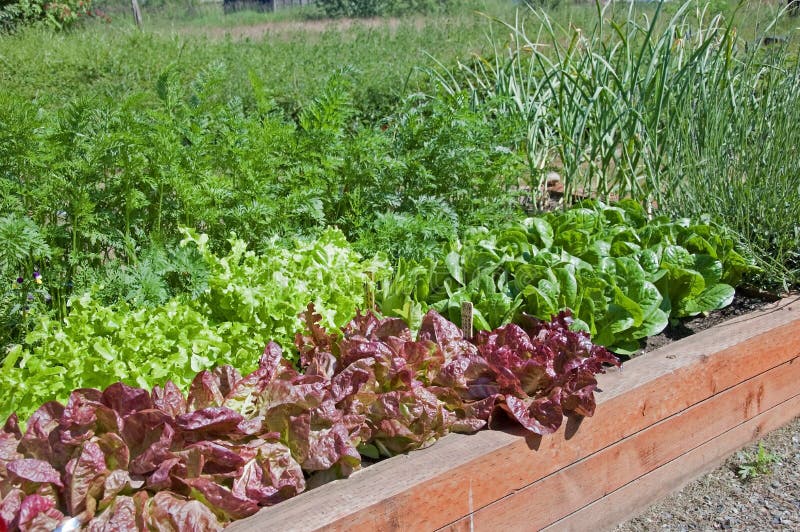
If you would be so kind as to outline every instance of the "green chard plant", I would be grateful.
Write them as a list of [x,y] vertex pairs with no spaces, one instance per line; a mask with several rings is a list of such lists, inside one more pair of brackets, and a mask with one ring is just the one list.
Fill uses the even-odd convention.
[[733,300],[734,288],[752,267],[734,248],[734,238],[706,223],[658,218],[649,221],[643,208],[631,200],[610,206],[599,202],[586,202],[566,211],[549,213],[496,229],[477,228],[468,233],[462,241],[451,244],[441,255],[421,262],[401,261],[392,280],[383,284],[379,297],[382,312],[415,322],[430,306],[457,323],[462,301],[475,302],[475,325],[480,329],[490,329],[519,319],[523,313],[546,319],[567,307],[574,313],[574,327],[589,331],[595,341],[621,354],[631,354],[638,349],[640,339],[659,333],[674,319],[722,308]]

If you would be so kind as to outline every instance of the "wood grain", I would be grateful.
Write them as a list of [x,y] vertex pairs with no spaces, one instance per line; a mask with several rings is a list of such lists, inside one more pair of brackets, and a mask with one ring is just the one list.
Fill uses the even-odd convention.
[[795,300],[782,300],[766,311],[745,316],[677,342],[626,363],[623,370],[601,375],[597,411],[593,418],[569,421],[556,434],[543,438],[525,435],[521,430],[485,431],[472,436],[448,435],[430,448],[381,462],[356,473],[348,479],[328,484],[233,524],[228,528],[233,531],[288,530],[435,530],[490,505],[570,465],[693,406],[787,362],[800,354],[800,304]]
[[729,430],[700,446],[688,452],[598,500],[578,510],[542,530],[549,532],[564,532],[592,530],[607,530],[628,519],[634,517],[666,495],[681,488],[697,477],[719,466],[727,457],[743,446],[784,425],[800,415],[800,396],[796,396]]
[[800,379],[800,357],[733,387],[579,461],[465,517],[445,529],[449,531],[464,530],[466,523],[472,524],[475,530],[515,530],[523,523],[526,530],[538,530],[614,491],[713,439],[721,434],[790,399],[800,393],[796,384]]

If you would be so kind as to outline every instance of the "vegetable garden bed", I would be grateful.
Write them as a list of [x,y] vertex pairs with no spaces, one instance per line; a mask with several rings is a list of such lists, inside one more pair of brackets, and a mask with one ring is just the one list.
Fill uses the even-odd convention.
[[742,316],[627,362],[622,369],[599,376],[598,408],[593,418],[571,419],[554,434],[544,438],[528,435],[521,429],[485,431],[469,436],[450,434],[427,449],[389,459],[355,473],[348,479],[332,482],[230,525],[231,532],[277,529],[308,530],[435,530],[594,529],[613,526],[720,462],[726,455],[762,434],[783,425],[800,413],[800,299],[782,299],[765,310]]

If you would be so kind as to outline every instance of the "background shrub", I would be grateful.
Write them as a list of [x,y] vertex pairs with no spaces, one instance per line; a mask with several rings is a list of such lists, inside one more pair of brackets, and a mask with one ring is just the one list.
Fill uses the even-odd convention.
[[41,0],[0,0],[0,31],[9,31],[24,25],[41,24],[56,29],[62,29],[72,26],[83,18],[99,14],[93,9],[92,0],[61,0],[57,1]]

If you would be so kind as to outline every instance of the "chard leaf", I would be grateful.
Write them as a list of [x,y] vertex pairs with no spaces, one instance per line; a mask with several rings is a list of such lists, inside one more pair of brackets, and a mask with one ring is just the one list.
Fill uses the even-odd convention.
[[682,300],[678,309],[678,315],[683,316],[690,316],[705,312],[722,308],[730,304],[735,296],[735,289],[729,285],[721,284],[717,284],[703,292],[694,298]]
[[[461,266],[461,256],[455,252],[449,252],[445,258],[445,263],[450,274],[460,285],[465,285],[463,272]],[[421,293],[420,297],[424,297]]]
[[529,239],[536,247],[544,249],[550,248],[553,246],[554,238],[553,228],[545,219],[536,217],[537,218],[528,218],[523,221],[522,224],[527,230]]

